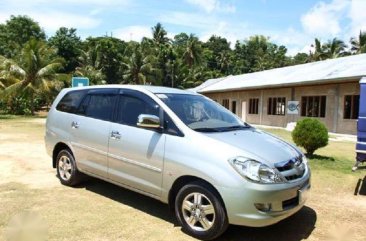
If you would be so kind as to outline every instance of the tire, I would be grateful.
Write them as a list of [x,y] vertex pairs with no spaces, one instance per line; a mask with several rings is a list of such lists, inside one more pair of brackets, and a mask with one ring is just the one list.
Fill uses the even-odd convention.
[[182,187],[177,194],[175,202],[175,214],[184,232],[198,239],[205,240],[211,240],[219,236],[226,231],[228,224],[228,220],[224,206],[217,192],[209,185],[203,182],[193,182]]
[[57,175],[60,181],[63,185],[70,186],[74,186],[80,183],[82,175],[77,169],[76,165],[75,160],[70,150],[66,149],[64,149],[59,152],[57,156],[56,163]]

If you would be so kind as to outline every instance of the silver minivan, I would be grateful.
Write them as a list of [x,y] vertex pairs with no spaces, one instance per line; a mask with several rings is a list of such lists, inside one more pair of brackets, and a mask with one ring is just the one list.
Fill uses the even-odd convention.
[[52,106],[47,119],[45,139],[47,151],[52,158],[52,163],[62,184],[70,186],[77,185],[85,174],[96,177],[154,198],[168,204],[174,211],[177,219],[185,232],[199,239],[208,240],[216,238],[224,232],[230,224],[258,227],[274,224],[297,212],[304,205],[310,185],[310,170],[305,156],[298,148],[272,135],[257,129],[242,121],[235,115],[214,101],[197,93],[170,88],[132,85],[106,85],[65,89],[61,91]]

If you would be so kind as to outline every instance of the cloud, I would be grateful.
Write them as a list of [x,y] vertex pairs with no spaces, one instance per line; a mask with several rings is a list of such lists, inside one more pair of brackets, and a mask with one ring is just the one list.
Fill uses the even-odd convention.
[[217,23],[218,20],[214,17],[212,16],[208,16],[202,17],[202,15],[197,13],[175,12],[170,11],[162,14],[158,17],[158,21],[160,22],[172,24],[182,26],[189,27],[195,29],[200,29],[200,30],[209,28],[213,26]]
[[365,31],[366,31],[366,13],[365,15],[366,7],[366,1],[362,0],[352,0],[350,10],[348,16],[351,20],[350,29],[350,34],[353,35],[358,35],[360,30]]
[[344,17],[346,13],[349,8],[350,0],[334,0],[330,3],[318,2],[317,4],[301,17],[301,21],[303,28],[306,33],[311,34],[317,36],[337,36],[342,32],[341,21]]
[[70,0],[55,0],[51,1],[45,0],[2,0],[0,3],[0,23],[2,23],[9,19],[11,15],[27,15],[40,24],[41,27],[46,31],[47,35],[52,35],[59,27],[75,27],[80,30],[88,30],[93,29],[101,25],[103,16],[102,13],[106,7],[120,8],[124,8],[129,4],[131,0],[76,0],[78,1]]
[[124,28],[116,29],[113,31],[113,35],[116,37],[126,41],[134,40],[135,41],[142,41],[140,40],[144,37],[148,37],[151,38],[152,36],[152,32],[151,27],[137,25],[135,26],[129,26]]
[[51,11],[47,12],[41,11],[14,11],[7,13],[0,13],[0,22],[4,22],[10,18],[10,15],[26,15],[38,22],[42,28],[43,28],[47,31],[52,32],[56,31],[59,27],[68,27],[68,28],[77,26],[78,29],[90,29],[99,26],[101,21],[99,19],[86,16],[78,15],[80,14],[67,13],[59,11]]
[[222,1],[216,0],[186,0],[186,2],[192,5],[204,10],[207,13],[211,13],[215,11],[217,12],[230,13],[234,13],[236,10],[235,6],[231,4],[225,3],[220,2]]

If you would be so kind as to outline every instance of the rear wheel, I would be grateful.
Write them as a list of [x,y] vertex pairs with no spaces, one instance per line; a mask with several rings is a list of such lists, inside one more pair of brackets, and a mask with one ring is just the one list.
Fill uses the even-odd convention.
[[57,175],[63,185],[72,186],[73,186],[77,185],[80,181],[81,177],[81,173],[77,170],[75,160],[73,156],[69,150],[67,149],[63,149],[65,150],[60,151],[58,155],[57,156],[56,163]]
[[194,182],[183,187],[177,194],[175,205],[175,213],[178,220],[182,226],[183,230],[190,235],[196,238],[206,240],[210,240],[215,238],[222,234],[228,228],[228,219],[223,205],[216,191],[210,186],[203,182]]

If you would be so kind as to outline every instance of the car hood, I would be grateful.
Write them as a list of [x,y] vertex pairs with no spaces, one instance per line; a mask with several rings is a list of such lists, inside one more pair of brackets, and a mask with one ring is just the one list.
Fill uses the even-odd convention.
[[260,130],[253,128],[249,128],[249,129],[233,131],[214,133],[201,133],[206,136],[225,143],[236,147],[244,151],[262,159],[257,161],[264,161],[269,164],[273,164],[275,163],[289,160],[300,155],[300,152],[295,149],[295,147],[280,139]]

